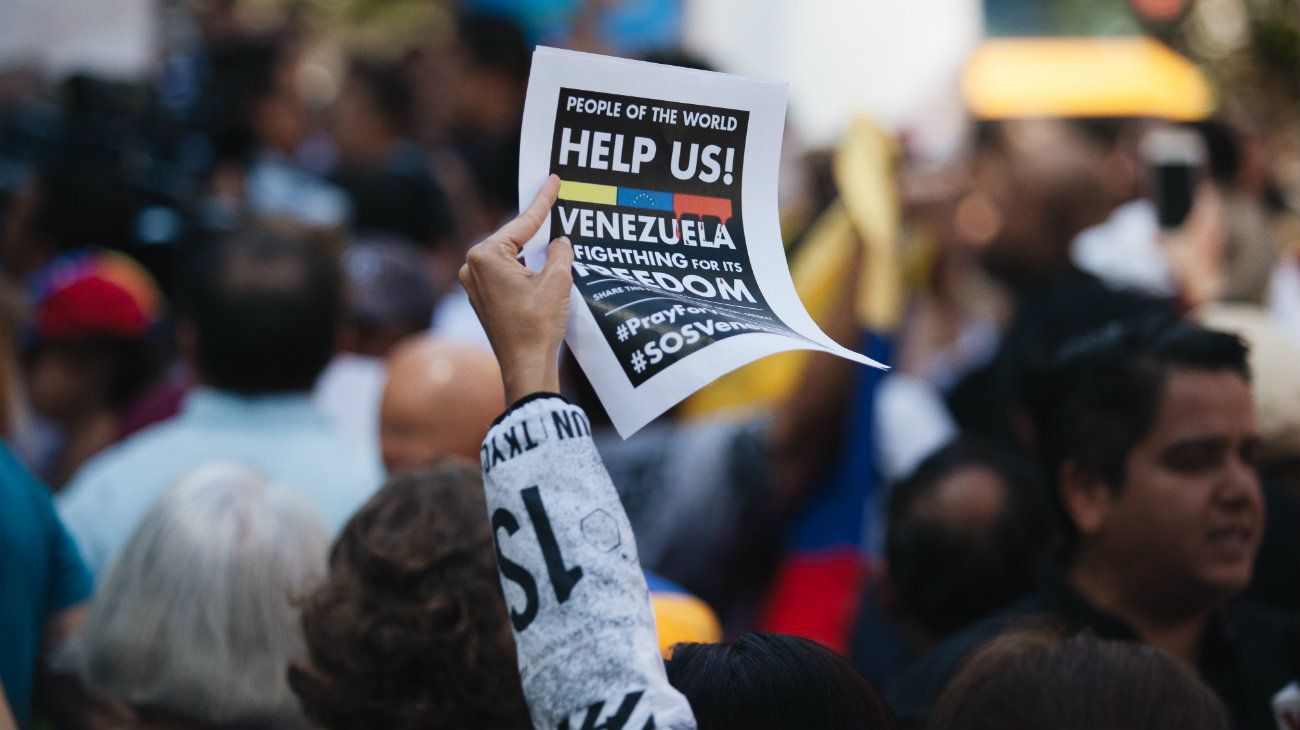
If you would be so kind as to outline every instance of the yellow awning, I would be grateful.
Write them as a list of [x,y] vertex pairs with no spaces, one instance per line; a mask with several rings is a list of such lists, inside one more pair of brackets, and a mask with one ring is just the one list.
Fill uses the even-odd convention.
[[1215,100],[1207,79],[1193,63],[1157,41],[1145,37],[1127,38],[1100,37],[1096,38],[1009,38],[985,40],[968,63],[963,76],[963,94],[974,116],[980,119],[1001,119],[1035,117],[1153,117],[1184,121],[1200,119],[1210,115]]

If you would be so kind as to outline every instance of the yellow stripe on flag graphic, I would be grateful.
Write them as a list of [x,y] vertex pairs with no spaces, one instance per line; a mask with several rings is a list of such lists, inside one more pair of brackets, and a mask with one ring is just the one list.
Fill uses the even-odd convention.
[[610,205],[615,205],[617,201],[617,186],[569,181],[562,181],[558,197],[564,200]]

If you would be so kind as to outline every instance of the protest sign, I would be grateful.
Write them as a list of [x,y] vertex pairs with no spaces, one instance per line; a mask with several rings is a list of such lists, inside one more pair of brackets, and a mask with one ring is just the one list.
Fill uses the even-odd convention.
[[551,172],[564,181],[549,220],[524,250],[526,264],[540,268],[550,239],[566,235],[574,245],[573,282],[567,341],[621,435],[628,436],[696,390],[737,367],[770,354],[795,349],[821,350],[881,368],[875,361],[841,347],[821,331],[802,306],[791,281],[777,218],[777,177],[786,101],[785,85],[727,75],[539,47],[534,56],[523,120],[519,184],[521,201],[529,202]]

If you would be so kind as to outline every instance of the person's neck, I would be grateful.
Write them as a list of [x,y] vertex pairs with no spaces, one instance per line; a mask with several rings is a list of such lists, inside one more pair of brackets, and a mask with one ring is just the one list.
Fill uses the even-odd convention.
[[97,408],[88,408],[66,423],[66,440],[55,471],[50,477],[53,486],[57,489],[68,482],[86,460],[113,444],[117,437],[120,426],[118,416],[106,406]]
[[1193,665],[1196,664],[1202,640],[1212,609],[1207,607],[1189,611],[1161,610],[1154,601],[1131,595],[1124,589],[1124,582],[1100,562],[1082,558],[1075,561],[1067,573],[1067,579],[1070,586],[1095,608],[1124,622],[1137,633],[1143,642],[1163,649]]

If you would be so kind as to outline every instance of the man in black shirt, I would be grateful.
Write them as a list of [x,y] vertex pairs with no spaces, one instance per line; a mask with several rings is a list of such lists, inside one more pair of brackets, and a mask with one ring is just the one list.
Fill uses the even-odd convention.
[[1108,638],[1137,640],[1160,647],[1194,665],[1224,702],[1239,729],[1272,728],[1270,697],[1300,673],[1300,632],[1294,619],[1229,603],[1249,583],[1264,524],[1263,498],[1253,462],[1257,439],[1244,346],[1237,338],[1178,321],[1150,320],[1114,326],[1066,350],[1045,381],[1035,409],[1039,444],[1055,484],[1051,493],[1066,534],[1058,574],[1029,600],[952,638],[897,679],[891,693],[893,706],[905,722],[918,726],[962,659],[978,644],[1014,625],[1043,620]]

